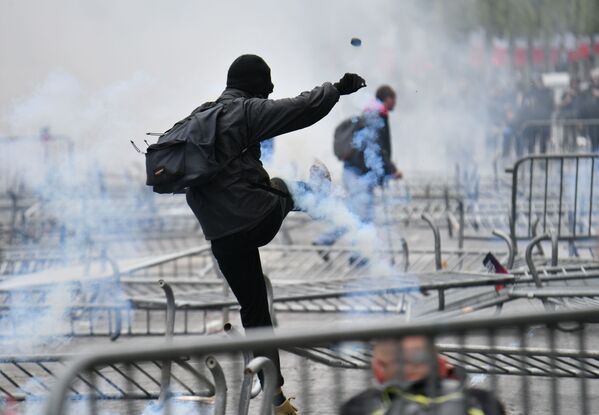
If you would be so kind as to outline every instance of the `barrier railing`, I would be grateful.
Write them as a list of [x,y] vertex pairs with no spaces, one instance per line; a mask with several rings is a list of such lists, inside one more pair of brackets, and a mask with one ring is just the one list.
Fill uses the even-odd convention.
[[[440,353],[452,364],[457,364],[468,373],[478,373],[486,376],[482,384],[513,410],[525,413],[558,413],[568,405],[568,411],[585,414],[593,413],[591,406],[599,397],[596,383],[599,355],[591,350],[597,347],[593,333],[599,320],[598,308],[577,311],[540,313],[413,324],[380,321],[344,327],[339,325],[280,332],[276,335],[264,332],[253,332],[244,337],[208,337],[169,342],[144,341],[117,347],[111,347],[81,356],[72,361],[50,391],[45,413],[49,415],[67,414],[70,407],[80,413],[99,413],[99,404],[109,402],[102,394],[96,370],[109,366],[126,374],[147,362],[186,362],[194,368],[202,361],[210,368],[223,368],[223,373],[211,369],[215,380],[212,401],[216,414],[223,414],[240,389],[246,391],[252,375],[263,370],[265,392],[262,397],[261,413],[270,413],[275,373],[266,359],[251,360],[243,370],[240,355],[256,350],[280,349],[294,351],[326,347],[347,350],[350,356],[370,356],[370,342],[387,339],[425,338],[428,345],[441,344],[435,353]],[[318,366],[308,368],[306,360],[299,360],[298,364],[284,368],[288,376],[287,389],[296,388],[302,413],[336,413],[344,400],[371,383],[366,376],[347,375],[338,369],[332,369],[332,379]],[[206,401],[188,391],[168,390],[160,407],[164,413],[176,414],[179,406],[187,401],[186,413],[202,413]],[[442,395],[437,385],[445,379],[440,377],[437,357],[426,361],[430,368],[425,395],[433,399]],[[72,391],[84,378],[90,393],[72,396]],[[130,399],[124,403],[129,414],[142,413],[144,408],[136,407]],[[465,376],[459,376],[460,392],[469,390]],[[121,389],[127,390],[136,379],[129,376]],[[398,362],[402,362],[404,349],[399,348]],[[519,381],[504,378],[518,375]],[[231,360],[234,364],[224,364],[225,360]],[[247,405],[242,399],[239,404]]]
[[529,156],[519,159],[512,168],[506,170],[512,177],[512,186],[510,220],[510,234],[515,248],[518,239],[530,239],[534,237],[534,224],[539,219],[540,233],[554,232],[559,240],[571,241],[590,238],[596,235],[597,217],[598,182],[596,162],[599,158],[599,154],[562,154],[560,155],[539,155]]

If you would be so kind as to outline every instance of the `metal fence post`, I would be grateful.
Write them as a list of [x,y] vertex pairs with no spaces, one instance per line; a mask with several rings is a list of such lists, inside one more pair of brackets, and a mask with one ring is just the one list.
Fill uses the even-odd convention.
[[541,241],[550,240],[551,236],[549,234],[546,234],[535,237],[527,246],[525,252],[525,259],[528,267],[531,273],[536,286],[540,289],[543,285],[539,277],[536,267],[532,258],[532,252],[535,246],[541,242]]
[[384,217],[386,232],[388,247],[391,253],[391,265],[395,265],[395,254],[393,246],[393,235],[391,227],[392,223],[391,218],[389,211],[389,202],[387,193],[386,189],[389,183],[384,183],[380,186],[381,192],[381,198],[383,206]]
[[401,237],[400,243],[402,248],[403,257],[404,261],[404,266],[403,268],[404,272],[408,272],[409,268],[409,249],[408,244],[405,238]]
[[517,184],[518,168],[520,163],[520,159],[512,168],[508,168],[504,171],[512,175],[511,204],[509,215],[510,236],[512,240],[512,245],[515,253],[517,254],[518,250],[517,243],[516,229],[517,213]]
[[[158,284],[163,290],[166,296],[165,337],[167,342],[171,342],[174,334],[175,315],[176,309],[174,294],[171,287],[163,280],[159,280]],[[161,380],[159,400],[159,405],[162,406],[168,398],[171,376],[172,360],[164,360],[161,372]]]
[[[120,268],[117,262],[107,254],[104,249],[101,256],[101,259],[107,262],[110,266],[112,270],[113,274],[114,284],[119,285],[121,280],[121,273]],[[111,334],[110,339],[111,341],[115,341],[121,336],[122,328],[122,316],[121,311],[118,307],[114,309],[115,319],[115,328],[113,333]]]
[[555,267],[556,266],[558,265],[558,253],[559,247],[558,242],[558,235],[554,232],[550,231],[549,234],[550,236],[552,249],[551,254],[551,266]]
[[208,356],[205,361],[206,365],[212,374],[214,379],[215,393],[215,406],[214,415],[224,415],[226,410],[227,392],[227,388],[226,379],[223,371],[220,365],[216,359],[212,356]]
[[459,199],[458,202],[459,223],[458,238],[458,245],[459,249],[463,249],[464,245],[464,238],[465,216],[465,212],[463,199]]
[[273,363],[270,359],[263,357],[256,357],[246,367],[245,374],[252,377],[262,370],[264,379],[262,403],[260,413],[262,415],[271,415],[273,407],[273,398],[274,398],[277,386],[277,372]]
[[492,234],[498,237],[503,240],[506,244],[508,249],[508,256],[506,266],[508,270],[513,268],[515,258],[515,254],[513,245],[509,235],[502,231],[496,229],[492,231]]
[[439,228],[435,225],[432,217],[429,214],[425,213],[420,216],[424,221],[428,223],[433,232],[434,240],[434,244],[435,264],[436,270],[441,270],[442,268],[441,245]]
[[[434,244],[435,264],[436,270],[441,270],[442,268],[441,245],[439,228],[434,224],[433,219],[430,215],[425,213],[421,216],[423,220],[427,222],[431,228],[433,232],[434,240]],[[439,289],[438,292],[438,310],[445,310],[445,293],[443,289]]]
[[[244,376],[241,387],[238,411],[239,415],[246,415],[249,411],[250,400],[257,396],[261,392],[261,387],[258,382],[254,382],[254,378]],[[232,337],[237,337],[242,335],[228,322],[224,327],[225,332]],[[243,351],[242,355],[245,368],[253,358],[252,352],[248,351]]]

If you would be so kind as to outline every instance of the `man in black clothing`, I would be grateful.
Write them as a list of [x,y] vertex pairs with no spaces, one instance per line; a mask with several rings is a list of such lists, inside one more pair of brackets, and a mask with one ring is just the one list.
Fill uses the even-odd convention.
[[[270,179],[260,160],[260,141],[310,126],[327,115],[342,95],[353,93],[365,85],[364,79],[354,74],[346,74],[337,84],[325,83],[294,98],[271,100],[267,99],[273,88],[269,67],[263,59],[254,55],[242,55],[233,62],[228,71],[226,89],[217,100],[224,108],[217,122],[216,158],[224,162],[229,161],[222,172],[207,184],[187,191],[187,201],[201,225],[206,238],[211,241],[212,251],[224,276],[241,306],[241,320],[245,328],[272,327],[260,257],[258,248],[267,244],[274,238],[288,212],[294,208],[294,202],[289,194],[286,184],[280,179]],[[281,390],[275,398],[276,413],[283,415],[297,413]],[[269,357],[275,364],[279,373],[279,386],[284,385],[277,351],[261,351],[254,354]],[[328,177],[328,171],[319,173]]]

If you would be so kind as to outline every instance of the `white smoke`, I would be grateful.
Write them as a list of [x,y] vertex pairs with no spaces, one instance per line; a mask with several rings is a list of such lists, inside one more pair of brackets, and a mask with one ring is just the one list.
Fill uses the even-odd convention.
[[[291,96],[326,81],[335,81],[348,71],[362,74],[369,86],[355,95],[344,97],[328,117],[313,127],[277,139],[273,171],[287,171],[286,178],[299,179],[315,156],[324,160],[338,179],[341,165],[332,154],[332,132],[338,121],[361,112],[379,84],[391,84],[398,92],[398,106],[390,118],[395,163],[410,178],[410,168],[439,169],[448,174],[456,162],[471,164],[478,159],[484,123],[481,80],[471,75],[476,72],[463,57],[469,40],[452,38],[427,6],[417,0],[365,2],[328,1],[277,2],[273,0],[250,2],[176,2],[167,6],[157,1],[134,0],[130,2],[60,0],[56,2],[4,3],[0,15],[0,45],[8,58],[2,65],[10,80],[0,91],[0,134],[33,136],[42,128],[71,137],[77,150],[70,164],[48,166],[27,154],[36,152],[37,141],[13,160],[26,174],[29,184],[48,198],[47,213],[75,227],[68,235],[82,235],[104,225],[71,206],[68,210],[53,195],[77,194],[83,200],[91,190],[90,179],[101,170],[121,177],[127,174],[143,188],[143,158],[132,149],[128,141],[134,137],[140,145],[145,131],[163,131],[200,103],[214,99],[223,90],[227,67],[238,54],[251,52],[263,55],[271,67],[275,89],[274,98]],[[320,215],[349,229],[358,250],[381,246],[374,229],[358,221],[338,198],[319,202]],[[350,46],[352,36],[363,39],[360,49]]]
[[[367,80],[368,88],[356,96],[344,97],[330,116],[312,128],[277,139],[276,163],[309,164],[313,157],[321,158],[337,173],[341,167],[332,154],[332,132],[338,121],[360,112],[379,84],[389,84],[398,90],[398,107],[390,117],[395,162],[409,176],[410,169],[453,168],[453,163],[478,158],[483,121],[481,95],[483,91],[464,56],[469,40],[451,38],[444,25],[426,3],[413,0],[365,2],[347,2],[342,0],[277,2],[273,0],[220,2],[176,2],[168,5],[155,1],[134,0],[126,3],[111,1],[75,2],[71,0],[60,0],[51,4],[34,0],[36,13],[28,13],[32,5],[20,2],[6,3],[0,15],[0,44],[8,57],[2,67],[12,80],[0,91],[0,133],[20,135],[37,132],[42,126],[49,126],[53,132],[68,134],[94,147],[100,142],[108,140],[111,159],[137,161],[127,141],[148,131],[163,131],[202,102],[214,99],[223,90],[227,66],[240,53],[254,52],[263,55],[271,67],[275,86],[274,98],[291,96],[326,81],[335,81],[345,72],[359,72]],[[363,42],[361,48],[351,47],[349,40],[359,36]],[[26,100],[31,105],[21,106],[23,97],[36,97]],[[97,152],[107,155],[101,146]],[[26,12],[28,19],[18,18]]]
[[10,301],[7,305],[10,309],[9,313],[2,316],[0,320],[0,329],[5,333],[15,333],[15,336],[2,342],[4,353],[9,352],[24,354],[35,353],[62,345],[67,339],[57,333],[63,333],[67,330],[70,322],[67,318],[65,305],[72,301],[70,292],[61,285],[56,286],[49,289],[44,293],[45,299],[39,304],[33,305],[24,299],[27,294],[12,293],[19,299]]
[[[104,246],[96,240],[99,235],[119,234],[124,241],[132,241],[140,230],[136,210],[141,195],[150,193],[141,182],[136,185],[135,181],[140,180],[143,160],[122,137],[141,121],[134,119],[127,108],[136,108],[138,95],[152,85],[151,79],[143,74],[135,74],[129,79],[112,84],[94,94],[87,90],[77,78],[65,72],[55,71],[49,74],[40,86],[32,95],[16,100],[8,119],[12,129],[22,132],[25,137],[6,144],[0,169],[19,179],[21,187],[36,195],[36,204],[29,208],[14,243],[30,245],[32,259],[45,251],[60,258],[66,264],[73,260],[96,261],[97,257],[104,254]],[[81,266],[79,287],[48,280],[40,287],[30,287],[40,291],[41,295],[13,292],[0,319],[0,328],[3,334],[15,333],[14,337],[5,343],[5,351],[32,353],[56,348],[68,342],[72,319],[71,307],[82,304],[92,306],[106,302],[122,307],[126,306],[119,288],[110,282],[91,286],[84,283],[89,274]],[[117,195],[107,190],[109,179],[128,186]],[[38,136],[37,129],[47,126],[51,128]],[[99,323],[97,314],[89,320],[90,324]],[[76,322],[73,326],[81,332],[81,322]],[[55,135],[58,130],[64,135]],[[23,276],[14,276],[16,281]]]
[[345,199],[343,191],[339,188],[327,189],[326,183],[308,183],[312,188],[323,189],[314,191],[305,189],[303,182],[287,181],[288,185],[293,196],[295,205],[313,218],[327,223],[334,228],[346,232],[356,253],[361,258],[369,259],[369,269],[373,275],[387,275],[394,272],[390,261],[380,260],[382,250],[388,248],[388,242],[379,233],[374,223],[362,221],[356,213],[352,212]]
[[[141,73],[132,74],[130,78],[108,85],[104,89],[94,92],[88,91],[74,75],[60,71],[53,71],[48,75],[39,88],[31,95],[15,101],[12,111],[7,117],[11,130],[20,135],[37,135],[40,128],[48,126],[50,137],[57,133],[68,137],[73,140],[77,153],[72,161],[77,164],[73,168],[79,172],[86,172],[92,169],[106,169],[116,173],[121,173],[130,169],[140,169],[144,160],[135,153],[125,137],[131,137],[129,133],[136,130],[143,121],[135,118],[136,112],[130,110],[137,107],[145,90],[151,87],[153,79]],[[32,163],[28,166],[31,180],[37,180],[44,173]],[[22,158],[27,163],[28,159],[27,154],[35,153],[34,147],[41,147],[40,142],[33,142],[31,151],[24,154]],[[80,175],[66,176],[65,178],[80,180]]]

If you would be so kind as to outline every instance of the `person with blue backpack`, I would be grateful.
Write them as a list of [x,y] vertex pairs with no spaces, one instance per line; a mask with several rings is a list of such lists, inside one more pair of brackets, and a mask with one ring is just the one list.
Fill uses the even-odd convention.
[[[402,177],[402,173],[395,165],[391,159],[391,137],[388,117],[396,104],[396,93],[389,85],[381,85],[376,92],[375,99],[369,103],[360,116],[352,117],[342,122],[335,130],[334,151],[338,159],[343,162],[343,181],[346,192],[346,203],[349,209],[365,225],[372,224],[374,220],[374,191],[376,187],[383,186],[386,179],[391,178],[398,179]],[[335,227],[318,236],[312,245],[321,246],[331,246],[347,232],[347,228]],[[351,263],[365,264],[367,260],[356,254],[349,259]]]

